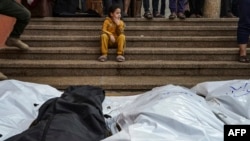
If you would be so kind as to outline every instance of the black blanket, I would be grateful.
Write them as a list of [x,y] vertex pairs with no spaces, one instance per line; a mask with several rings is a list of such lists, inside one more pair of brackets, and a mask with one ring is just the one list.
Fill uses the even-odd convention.
[[25,131],[6,140],[7,141],[99,141],[107,137],[108,133],[102,111],[102,103],[105,97],[105,91],[99,87],[89,86],[71,86],[65,90],[61,97],[54,98],[47,101],[41,106],[39,110],[39,114],[35,121],[31,124],[30,128]]

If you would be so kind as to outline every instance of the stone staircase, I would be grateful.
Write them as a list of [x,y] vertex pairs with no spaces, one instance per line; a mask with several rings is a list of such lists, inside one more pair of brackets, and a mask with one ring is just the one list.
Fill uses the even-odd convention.
[[200,82],[209,81],[240,79],[249,79],[250,69],[250,65],[237,62],[238,56],[238,49],[236,41],[236,32],[238,19],[187,19],[183,21],[179,20],[158,19],[148,20],[141,18],[128,18],[124,19],[126,25],[127,45],[125,53],[127,61],[121,63],[115,62],[115,49],[110,49],[109,61],[101,63],[96,60],[100,54],[99,43],[99,39],[103,18],[61,18],[48,17],[44,18],[33,18],[21,38],[32,47],[30,51],[24,52],[12,47],[5,48],[0,50],[0,70],[11,79],[15,79],[24,81],[47,84],[63,90],[70,85],[92,85],[99,86],[108,91],[123,92],[137,92],[146,91],[158,86],[169,84],[179,85],[187,87],[191,87]]

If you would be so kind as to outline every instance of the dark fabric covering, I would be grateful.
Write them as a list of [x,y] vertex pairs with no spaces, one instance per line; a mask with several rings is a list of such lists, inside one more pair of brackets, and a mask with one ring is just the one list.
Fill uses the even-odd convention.
[[31,12],[31,17],[49,17],[53,16],[52,9],[53,11],[54,1],[55,0],[34,0],[32,4],[30,6],[27,2],[27,0],[21,0],[22,4]]
[[102,5],[93,5],[92,1],[88,0],[55,0],[53,8],[53,16],[58,17],[101,17],[102,15],[103,14],[97,11],[99,10],[95,9],[91,9],[93,8],[91,7],[96,8],[96,6],[97,6],[102,9]]
[[239,18],[237,32],[237,40],[238,44],[247,44],[249,42],[250,28],[250,0],[240,0],[239,3]]
[[7,141],[99,141],[107,137],[108,133],[102,111],[102,103],[105,97],[105,91],[99,87],[89,86],[71,86],[65,90],[61,97],[54,98],[47,101],[41,106],[39,110],[39,114],[36,120],[31,124],[30,128],[25,131],[6,140]]
[[83,13],[85,10],[83,6],[85,5],[85,1],[81,1],[82,6],[80,5],[79,4],[79,0],[55,0],[55,3],[53,9],[53,15],[56,16],[61,16],[66,15],[64,16],[71,15],[76,15],[76,13]]

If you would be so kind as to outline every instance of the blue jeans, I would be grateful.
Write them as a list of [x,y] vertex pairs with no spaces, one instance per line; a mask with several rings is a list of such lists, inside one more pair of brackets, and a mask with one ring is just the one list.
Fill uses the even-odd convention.
[[[184,13],[184,4],[185,0],[169,0],[169,6],[171,13],[175,12],[180,13],[178,12]],[[177,1],[177,5],[176,3]]]

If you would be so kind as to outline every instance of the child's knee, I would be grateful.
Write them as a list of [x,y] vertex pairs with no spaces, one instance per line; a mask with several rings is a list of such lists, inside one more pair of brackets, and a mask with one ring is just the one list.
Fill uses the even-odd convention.
[[127,37],[123,34],[122,34],[118,36],[118,39],[125,40],[126,38]]
[[101,34],[101,39],[108,39],[109,38],[107,34]]

